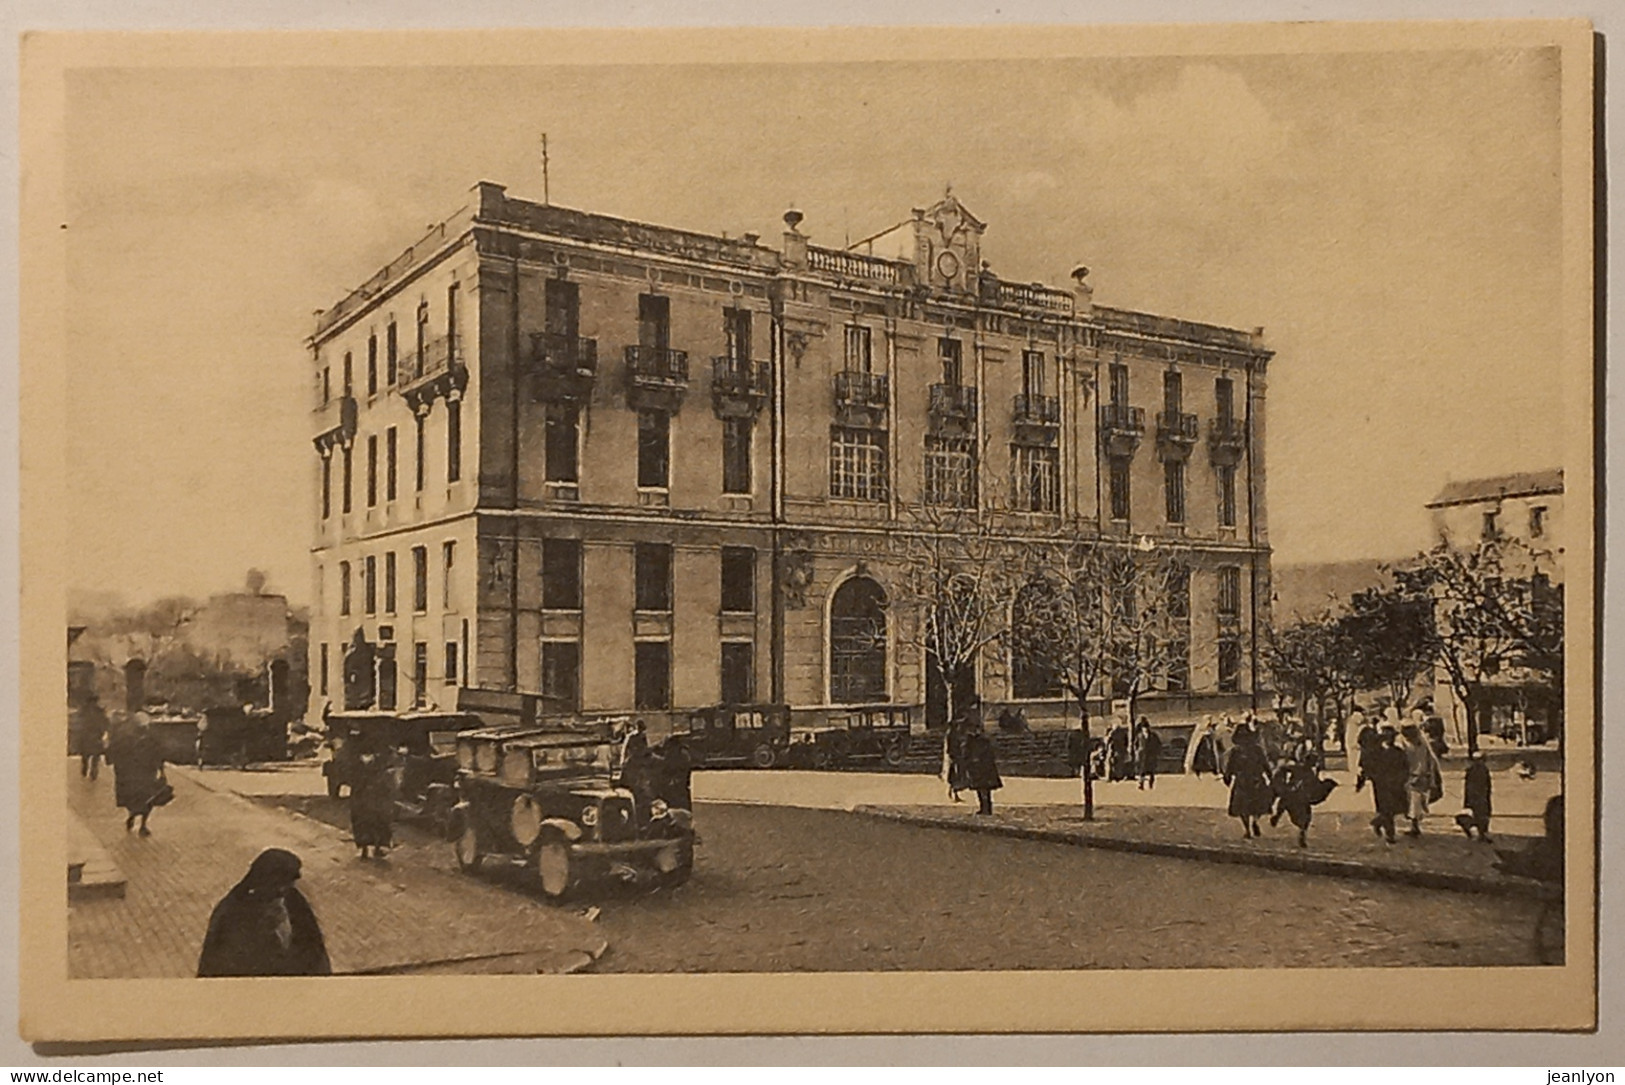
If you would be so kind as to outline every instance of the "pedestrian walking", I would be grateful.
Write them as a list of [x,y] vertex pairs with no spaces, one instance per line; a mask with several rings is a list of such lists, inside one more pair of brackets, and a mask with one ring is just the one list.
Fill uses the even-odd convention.
[[1272,782],[1275,798],[1275,806],[1270,819],[1272,827],[1276,826],[1284,814],[1298,830],[1298,845],[1306,848],[1313,807],[1323,803],[1337,785],[1336,781],[1319,776],[1320,762],[1314,751],[1305,751],[1300,757],[1284,760],[1277,769]]
[[1492,810],[1492,777],[1482,751],[1471,751],[1464,777],[1464,809],[1456,815],[1456,821],[1468,838],[1473,838],[1475,828],[1481,842],[1490,842],[1489,828]]
[[662,790],[662,797],[671,808],[692,810],[692,794],[691,781],[694,763],[681,736],[673,734],[662,744],[660,762],[663,768],[666,785]]
[[945,753],[944,772],[950,801],[961,802],[960,792],[968,789],[967,766],[967,743],[970,732],[962,718],[951,723],[945,737]]
[[1407,761],[1407,815],[1410,825],[1406,835],[1413,837],[1421,836],[1421,822],[1428,814],[1430,804],[1442,798],[1442,771],[1436,755],[1428,744],[1419,727],[1413,724],[1406,724],[1400,732]]
[[1132,737],[1128,724],[1119,717],[1114,717],[1107,738],[1107,751],[1108,779],[1113,782],[1128,779],[1132,774]]
[[151,811],[158,806],[166,804],[173,798],[173,790],[166,780],[162,751],[151,731],[145,712],[137,712],[129,725],[116,738],[108,754],[114,773],[116,804],[127,811],[126,832],[134,829],[139,819],[139,836],[151,836],[148,821]]
[[198,977],[253,976],[303,976],[330,975],[332,971],[321,929],[313,910],[294,884],[300,879],[301,863],[296,854],[274,847],[259,854],[241,880],[222,898],[211,914],[198,963]]
[[1215,729],[1213,716],[1205,716],[1194,732],[1186,751],[1185,772],[1199,778],[1204,774],[1216,775],[1218,771],[1218,761]]
[[70,717],[70,752],[80,758],[81,777],[94,782],[98,777],[100,766],[106,752],[108,724],[108,716],[93,692],[87,699]]
[[355,774],[351,782],[350,811],[353,841],[363,858],[382,858],[387,850],[393,846],[392,829],[395,813],[396,791],[394,772],[388,752],[381,750],[367,750],[358,757]]
[[976,791],[979,803],[977,814],[985,816],[993,813],[992,792],[1003,787],[997,766],[996,752],[991,739],[979,728],[967,734],[965,745],[965,772],[968,789]]
[[1229,714],[1225,712],[1214,731],[1214,747],[1217,761],[1216,771],[1222,777],[1226,771],[1230,754],[1234,746],[1235,725]]
[[1431,701],[1423,701],[1412,711],[1412,722],[1421,730],[1428,744],[1438,758],[1443,758],[1449,751],[1449,745],[1445,737],[1445,727],[1443,719],[1434,712]]
[[1395,842],[1395,820],[1407,811],[1407,784],[1409,769],[1406,753],[1395,745],[1396,731],[1385,725],[1378,729],[1376,744],[1367,749],[1362,758],[1361,774],[1356,783],[1356,791],[1361,790],[1368,781],[1372,786],[1375,815],[1370,823],[1375,833],[1391,844]]
[[1162,740],[1151,727],[1148,719],[1142,716],[1137,727],[1135,747],[1135,767],[1138,789],[1154,788],[1158,760],[1161,756]]
[[1274,798],[1271,788],[1270,767],[1257,732],[1251,727],[1244,726],[1237,729],[1224,774],[1225,783],[1230,787],[1228,814],[1242,821],[1245,837],[1261,836],[1258,819],[1270,813]]

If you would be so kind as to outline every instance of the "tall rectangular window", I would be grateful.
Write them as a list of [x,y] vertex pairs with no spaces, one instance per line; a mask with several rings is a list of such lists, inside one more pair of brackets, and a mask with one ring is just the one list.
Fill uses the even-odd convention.
[[344,616],[349,616],[352,610],[351,573],[351,564],[347,561],[339,562],[339,615]]
[[665,489],[669,487],[670,416],[662,411],[645,410],[638,413],[638,471],[637,484],[640,488]]
[[1059,450],[1053,446],[1011,445],[1012,458],[1014,509],[1025,512],[1054,513],[1059,512]]
[[364,581],[363,585],[364,601],[364,611],[368,616],[377,613],[377,565],[375,556],[369,555],[364,560]]
[[548,279],[545,288],[544,330],[550,334],[573,339],[579,335],[579,288],[577,284],[568,280]]
[[582,552],[579,540],[562,538],[548,538],[543,540],[542,561],[542,589],[544,609],[565,610],[580,610],[582,606]]
[[323,521],[331,517],[331,498],[332,470],[331,455],[323,455],[321,459],[321,514]]
[[1119,406],[1126,406],[1129,402],[1129,372],[1127,366],[1119,363],[1115,363],[1109,366],[1109,385],[1110,403]]
[[845,371],[869,373],[873,370],[871,329],[858,325],[847,325],[845,329],[844,342]]
[[342,451],[342,511],[347,514],[353,510],[353,457],[352,446],[346,444]]
[[1023,394],[1029,396],[1045,395],[1045,357],[1041,351],[1023,351],[1022,360],[1022,386]]
[[394,385],[400,378],[398,348],[398,332],[395,320],[391,317],[386,330],[386,365],[389,382]]
[[420,708],[426,704],[426,689],[428,682],[428,643],[419,641],[414,643],[413,682],[413,706]]
[[1222,620],[1239,620],[1241,609],[1241,571],[1239,567],[1227,566],[1218,569],[1218,588],[1217,611]]
[[428,609],[428,563],[426,547],[419,546],[412,549],[413,565],[413,603],[414,611],[421,613]]
[[723,493],[746,495],[752,493],[752,458],[751,454],[753,419],[730,417],[723,419]]
[[386,431],[386,464],[385,495],[387,501],[394,501],[397,496],[397,474],[398,452],[397,427],[391,426]]
[[397,606],[397,567],[396,552],[388,551],[384,556],[384,609],[387,614],[395,614]]
[[[367,359],[367,368],[369,376],[369,392],[375,392],[377,387],[377,377],[379,370],[378,339],[376,331],[369,332]],[[386,383],[392,386],[395,382],[395,376],[392,366],[386,373]]]
[[641,346],[662,350],[669,349],[670,331],[670,298],[659,295],[639,295],[639,342]]
[[941,506],[973,508],[977,501],[975,441],[970,438],[927,436],[925,450],[925,498],[928,503]]
[[1232,637],[1225,637],[1218,641],[1218,687],[1220,692],[1238,692],[1240,687],[1241,661],[1241,645],[1239,639]]
[[377,660],[377,706],[382,711],[394,711],[397,706],[397,688],[398,668],[395,653],[397,647],[393,644],[382,644],[379,649]]
[[548,405],[545,423],[545,481],[574,484],[579,482],[580,409],[576,404],[562,403]]
[[1185,463],[1172,460],[1164,463],[1165,515],[1168,524],[1184,524],[1186,516],[1185,505]]
[[572,712],[578,710],[580,698],[580,643],[573,641],[544,641],[541,645],[542,681],[542,694],[548,708],[555,711]]
[[461,472],[461,421],[460,400],[448,400],[447,405],[447,483],[454,483],[460,480]]
[[725,309],[724,314],[724,328],[727,357],[739,363],[747,363],[751,360],[752,348],[752,312],[744,309]]
[[1182,413],[1182,375],[1176,371],[1166,371],[1163,376],[1164,404],[1164,411],[1172,415]]
[[329,695],[329,671],[330,667],[329,652],[329,645],[324,642],[319,645],[319,695],[325,697]]
[[668,544],[650,543],[640,543],[635,545],[635,609],[644,612],[669,612],[672,608],[672,546]]
[[1234,419],[1234,402],[1233,381],[1228,378],[1217,378],[1215,382],[1215,412],[1218,419],[1225,423],[1231,423]]
[[1220,526],[1235,527],[1237,519],[1236,484],[1236,468],[1232,465],[1219,465],[1216,469],[1217,481],[1219,490],[1218,501],[1218,522]]
[[378,447],[377,434],[367,436],[367,465],[366,501],[369,508],[375,507],[377,503]]
[[456,640],[444,642],[443,668],[444,684],[453,686],[459,682],[459,644]]
[[425,363],[424,353],[427,340],[427,335],[429,316],[429,309],[427,301],[423,301],[418,305],[416,320],[416,348],[417,364],[420,374]]
[[1529,511],[1529,534],[1531,538],[1541,538],[1545,536],[1548,510],[1547,506],[1530,506]]
[[888,462],[885,431],[835,426],[831,428],[830,497],[845,499],[871,501],[886,501],[889,494]]
[[331,400],[331,366],[324,366],[321,373],[321,401],[324,406]]
[[744,705],[754,703],[754,655],[753,644],[749,642],[722,642],[721,649],[720,695],[723,705]]
[[353,396],[354,392],[353,371],[353,362],[352,353],[347,351],[344,355],[343,366],[343,394],[347,397]]
[[755,574],[756,552],[753,548],[735,547],[723,547],[721,553],[721,581],[720,586],[721,610],[726,613],[753,613],[755,609]]
[[938,351],[942,372],[942,383],[956,387],[963,384],[962,344],[960,340],[948,337],[938,339]]
[[457,319],[458,313],[459,283],[453,282],[447,287],[447,309],[446,320],[448,343],[448,358],[454,357],[458,332],[458,324]]
[[1188,569],[1180,569],[1170,578],[1168,607],[1171,618],[1170,641],[1167,654],[1167,671],[1165,677],[1165,688],[1175,693],[1188,690],[1190,666],[1189,658],[1190,642],[1189,624],[1190,610],[1190,574]]
[[453,583],[453,572],[456,554],[456,542],[452,540],[444,541],[442,547],[443,589],[442,608],[448,611],[453,609],[454,598]]
[[1111,519],[1118,521],[1129,521],[1131,512],[1130,467],[1131,462],[1129,458],[1120,456],[1109,457],[1109,494]]
[[669,641],[637,641],[635,645],[635,708],[641,710],[667,710],[671,704],[671,645]]
[[421,493],[424,488],[425,482],[425,416],[418,413],[415,417],[415,490]]

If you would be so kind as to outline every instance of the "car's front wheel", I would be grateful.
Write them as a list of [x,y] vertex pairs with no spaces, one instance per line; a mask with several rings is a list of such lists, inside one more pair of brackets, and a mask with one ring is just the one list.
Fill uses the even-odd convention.
[[536,867],[543,895],[552,900],[561,900],[566,897],[574,886],[576,873],[568,841],[558,834],[550,833],[539,843],[536,854]]

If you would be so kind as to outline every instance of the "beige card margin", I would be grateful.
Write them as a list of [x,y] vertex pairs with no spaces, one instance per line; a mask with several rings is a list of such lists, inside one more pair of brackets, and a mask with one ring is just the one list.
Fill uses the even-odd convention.
[[[282,33],[109,33],[25,35],[21,52],[21,719],[20,1029],[29,1041],[672,1034],[1361,1030],[1587,1030],[1596,1027],[1596,811],[1593,494],[1593,43],[1588,22],[1567,20],[1452,23],[815,30],[767,29]],[[1567,790],[1569,817],[1568,965],[1558,968],[1255,970],[490,977],[341,977],[319,980],[68,980],[66,976],[65,793],[60,750],[67,537],[52,499],[65,480],[65,251],[60,239],[65,71],[77,67],[390,64],[534,64],[537,57],[564,56],[571,63],[728,63],[742,56],[780,56],[791,61],[1336,52],[1524,48],[1539,44],[1561,49],[1564,334],[1557,376],[1565,388],[1567,516],[1574,529],[1568,549]]]

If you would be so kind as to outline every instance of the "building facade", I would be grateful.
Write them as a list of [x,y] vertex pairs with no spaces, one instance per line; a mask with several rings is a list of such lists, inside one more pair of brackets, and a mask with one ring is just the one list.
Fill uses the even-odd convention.
[[[942,683],[927,660],[900,640],[886,542],[922,506],[974,509],[995,503],[1039,537],[1061,529],[1178,551],[1191,568],[1189,666],[1172,688],[1141,701],[1154,716],[1247,705],[1258,685],[1253,649],[1270,600],[1263,436],[1267,361],[1260,334],[1096,306],[1082,267],[1070,291],[1000,280],[981,257],[982,224],[951,195],[878,236],[841,251],[813,245],[792,211],[780,244],[670,229],[515,199],[497,184],[479,183],[465,207],[319,318],[309,344],[316,386],[312,706],[452,707],[473,688],[535,695],[547,710],[662,714],[728,703],[784,703],[804,717],[854,704],[907,704],[940,713]],[[1063,713],[1058,691],[1024,685],[1001,653],[987,653],[961,680],[992,704],[1021,703],[1034,720]]]

